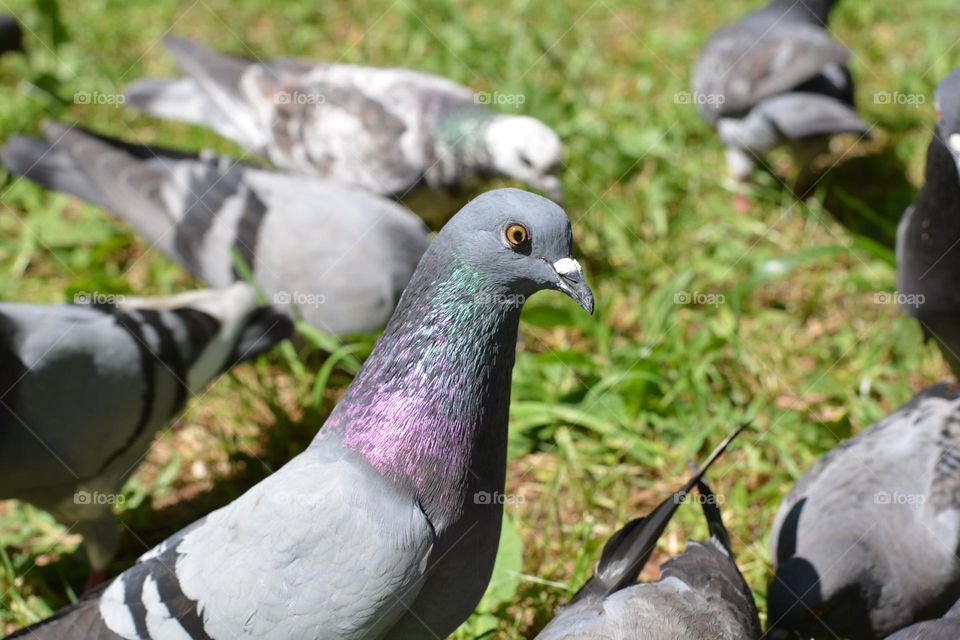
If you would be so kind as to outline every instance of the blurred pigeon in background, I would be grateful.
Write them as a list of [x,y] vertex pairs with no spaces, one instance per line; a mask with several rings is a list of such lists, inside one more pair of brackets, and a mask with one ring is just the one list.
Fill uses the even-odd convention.
[[960,127],[960,70],[954,70],[941,82],[934,94],[938,117],[934,134],[928,147],[924,185],[913,203],[904,213],[897,230],[897,282],[900,306],[905,312],[919,321],[926,335],[935,339],[955,375],[960,379],[960,245]]
[[522,191],[507,189],[486,193],[471,202],[448,222],[428,249],[377,345],[309,448],[232,503],[194,523],[154,549],[100,593],[18,633],[20,637],[69,638],[311,638],[417,640],[448,635],[470,615],[486,589],[496,557],[503,509],[501,502],[476,497],[504,491],[509,400],[520,312],[525,298],[545,288],[563,291],[592,313],[594,299],[571,252],[572,231],[565,212],[547,199]]
[[[761,635],[758,613],[750,590],[735,563],[716,498],[701,477],[744,426],[721,443],[704,464],[685,485],[646,516],[632,521],[613,535],[606,544],[594,575],[574,597],[538,635],[536,640],[631,640],[642,637],[647,640],[747,640]],[[711,536],[704,542],[690,541],[682,554],[662,564],[661,580],[653,583],[636,583],[639,575],[676,510],[696,484]]]
[[[125,92],[128,102],[157,117],[182,120],[209,127],[251,151],[268,157],[276,166],[353,184],[380,195],[405,198],[418,185],[427,187],[407,203],[417,212],[435,218],[433,209],[448,209],[451,203],[444,200],[488,177],[503,176],[517,179],[559,201],[562,195],[558,174],[562,149],[560,140],[550,128],[530,116],[496,114],[487,107],[485,97],[451,81],[414,70],[285,60],[273,62],[251,61],[214,52],[183,38],[169,37],[163,42],[187,77],[175,80],[147,79],[135,83]],[[428,201],[425,210],[420,195]]]
[[[757,161],[768,151],[785,143],[794,156],[797,173],[795,191],[799,197],[805,195],[803,183],[809,178],[812,160],[825,150],[830,136],[842,133],[868,134],[870,127],[856,115],[853,104],[853,83],[847,65],[851,52],[833,40],[826,27],[829,12],[836,0],[771,0],[768,5],[715,32],[702,50],[693,70],[693,97],[704,120],[715,128],[726,149],[728,170],[736,180],[743,181],[753,173]],[[738,208],[744,208],[746,201],[738,198]]]
[[23,37],[21,25],[17,19],[9,15],[0,15],[0,55],[5,53],[23,51]]
[[124,219],[151,244],[186,268],[193,276],[215,287],[227,286],[243,274],[237,263],[249,265],[254,280],[275,307],[300,316],[322,331],[338,335],[381,329],[389,317],[428,243],[426,228],[416,216],[396,203],[355,188],[307,176],[268,171],[227,158],[203,154],[198,156],[123,142],[54,123],[45,124],[46,142],[15,135],[0,154],[8,169],[52,189],[67,192],[104,207]]
[[256,303],[253,289],[240,282],[227,289],[195,291],[162,298],[118,299],[116,304],[76,305],[39,305],[0,303],[0,498],[26,500],[50,512],[72,532],[82,534],[92,569],[89,586],[103,578],[118,543],[118,525],[111,508],[116,494],[144,456],[157,430],[170,423],[192,396],[200,393],[206,384],[237,363],[255,357],[291,334],[292,324],[286,317]]
[[941,618],[936,620],[920,622],[895,633],[885,640],[955,640],[960,637],[960,600]]
[[804,637],[866,639],[883,638],[910,623],[942,615],[960,596],[960,560],[955,556],[960,538],[960,389],[943,384],[928,388],[886,418],[831,450],[803,475],[779,507],[770,539],[776,571],[768,590],[768,624],[772,638],[793,637],[786,631],[801,631]]

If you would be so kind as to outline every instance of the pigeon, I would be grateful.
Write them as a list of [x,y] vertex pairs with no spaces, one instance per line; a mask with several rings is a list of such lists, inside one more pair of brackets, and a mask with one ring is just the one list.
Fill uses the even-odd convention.
[[0,15],[0,55],[10,52],[23,52],[23,37],[22,28],[18,20],[14,17],[10,15]]
[[52,189],[64,191],[101,206],[124,219],[149,242],[210,286],[223,287],[245,277],[245,266],[270,303],[322,331],[336,336],[378,330],[386,323],[428,243],[427,228],[412,212],[393,202],[353,187],[302,175],[270,171],[209,154],[194,155],[128,143],[49,122],[44,127],[47,142],[15,135],[0,153],[7,169]]
[[853,104],[853,83],[847,65],[851,53],[832,39],[825,25],[835,0],[771,0],[766,6],[715,32],[704,47],[693,69],[693,99],[702,118],[715,129],[725,147],[728,171],[737,181],[744,181],[754,172],[756,161],[773,148],[786,144],[795,156],[799,181],[806,174],[813,159],[825,150],[829,137],[843,132],[867,136],[870,128],[855,112]]
[[287,60],[273,62],[253,61],[217,53],[181,37],[166,37],[165,45],[187,77],[176,79],[143,79],[126,88],[126,102],[157,117],[185,121],[208,127],[250,151],[268,157],[276,166],[353,184],[380,195],[396,197],[411,196],[411,207],[432,217],[460,201],[455,194],[467,191],[482,179],[501,175],[521,181],[560,202],[563,196],[558,175],[563,147],[557,135],[543,123],[530,116],[498,114],[487,107],[499,94],[474,94],[470,89],[446,79],[406,68],[383,68]]
[[91,567],[89,587],[102,578],[118,546],[118,524],[110,508],[123,484],[143,458],[157,431],[170,423],[191,397],[201,392],[208,383],[239,362],[252,359],[291,334],[292,324],[286,316],[256,304],[255,292],[248,284],[238,283],[226,289],[193,291],[161,298],[140,298],[86,299],[97,304],[40,305],[0,302],[0,498],[26,500],[48,511],[73,532],[82,534]]
[[955,375],[960,377],[960,292],[957,287],[960,271],[960,177],[960,69],[951,72],[941,83],[935,92],[938,120],[934,134],[928,147],[924,184],[915,201],[904,213],[898,226],[896,248],[898,301],[903,311],[920,322],[925,334],[935,339]]
[[[661,503],[647,516],[632,521],[612,536],[605,546],[595,573],[574,597],[537,636],[536,640],[631,640],[642,637],[647,640],[744,640],[760,638],[761,631],[758,614],[751,592],[735,563],[716,498],[701,476],[740,431],[742,427],[722,442],[699,471],[679,490]],[[673,515],[695,484],[712,537],[703,542],[689,541],[685,552],[663,564],[660,581],[652,583],[636,583],[638,577]]]
[[940,619],[917,623],[899,631],[890,636],[885,640],[955,640],[960,637],[960,600]]
[[528,296],[546,288],[563,292],[592,314],[594,298],[577,261],[571,255],[572,230],[566,213],[550,200],[514,188],[483,193],[450,219],[431,244],[374,349],[308,448],[233,502],[190,525],[153,549],[96,595],[12,636],[78,640],[97,638],[321,638],[325,640],[398,640],[446,637],[471,614],[489,582],[497,550],[503,507],[488,497],[504,491],[509,401],[520,311]]
[[848,638],[852,640],[882,638],[913,622],[940,616],[960,597],[960,560],[955,555],[960,539],[960,427],[960,388],[939,384],[926,389],[884,419],[828,452],[800,478],[778,509],[771,535],[771,554],[776,568],[767,593],[769,637],[793,637],[789,631],[801,631],[805,638]]

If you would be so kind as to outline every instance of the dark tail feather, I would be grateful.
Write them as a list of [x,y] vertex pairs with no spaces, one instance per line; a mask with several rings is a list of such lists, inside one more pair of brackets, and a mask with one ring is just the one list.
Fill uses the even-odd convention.
[[72,158],[67,152],[46,141],[17,135],[10,138],[0,153],[0,158],[10,173],[30,179],[48,189],[70,194],[103,207],[107,207],[107,200],[85,173],[77,167]]
[[692,488],[702,481],[702,476],[729,445],[748,425],[743,424],[724,439],[711,454],[696,473],[674,494],[662,502],[648,515],[631,521],[611,537],[604,548],[595,573],[572,599],[571,603],[587,597],[603,598],[634,582],[649,558],[658,540],[678,507]]
[[728,533],[722,519],[721,513],[714,492],[702,476],[697,483],[697,488],[701,498],[701,503],[705,518],[711,535],[718,540],[727,552],[732,560],[733,556]]

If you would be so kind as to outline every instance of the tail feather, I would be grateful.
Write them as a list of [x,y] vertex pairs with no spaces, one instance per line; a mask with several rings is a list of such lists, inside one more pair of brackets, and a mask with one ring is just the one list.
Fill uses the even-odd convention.
[[188,77],[175,80],[145,79],[130,85],[125,94],[130,103],[156,117],[183,121],[206,126],[248,148],[260,150],[263,144],[256,117],[249,104],[241,86],[244,75],[253,63],[246,60],[212,51],[184,38],[170,36],[164,39],[165,46]]
[[[169,170],[161,165],[165,163],[163,157],[144,148],[136,153],[131,152],[137,147],[104,137],[92,135],[81,129],[54,122],[46,122],[42,127],[45,136],[55,147],[73,159],[74,163],[103,197],[98,202],[126,220],[150,241],[156,242],[168,234],[172,221],[162,199],[162,184],[169,180]],[[142,161],[145,153],[155,154],[152,161]]]
[[146,240],[182,265],[196,277],[215,286],[223,286],[233,281],[229,244],[224,243],[206,243],[208,231],[236,195],[243,194],[246,204],[254,208],[253,220],[258,223],[262,217],[262,204],[241,184],[244,173],[240,164],[201,160],[195,155],[121,141],[88,132],[79,127],[49,122],[42,127],[48,142],[14,138],[2,154],[12,171],[31,178],[50,188],[62,190],[100,205],[126,221]]
[[146,78],[133,83],[124,90],[125,102],[155,117],[171,120],[179,120],[203,126],[215,127],[217,122],[224,118],[217,106],[207,96],[194,79],[190,78],[170,79]]
[[48,142],[15,134],[0,151],[0,159],[8,171],[12,174],[25,177],[48,189],[67,193],[103,207],[108,207],[107,199],[92,181],[75,163],[72,157],[65,151]]
[[573,598],[571,603],[591,596],[600,600],[626,586],[633,583],[648,560],[658,540],[678,507],[694,486],[701,482],[703,474],[722,453],[734,438],[747,427],[746,423],[725,438],[711,454],[696,473],[676,492],[657,506],[649,515],[633,520],[612,536],[605,546],[595,573]]

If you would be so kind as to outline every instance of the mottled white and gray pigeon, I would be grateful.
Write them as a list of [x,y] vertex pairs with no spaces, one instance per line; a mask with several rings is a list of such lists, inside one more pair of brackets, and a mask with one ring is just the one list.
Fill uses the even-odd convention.
[[181,531],[145,555],[99,594],[21,632],[21,637],[68,638],[250,638],[356,640],[444,638],[469,616],[488,585],[498,545],[503,505],[475,496],[504,491],[509,400],[520,312],[525,298],[544,288],[562,291],[592,312],[594,299],[571,252],[571,225],[563,210],[548,200],[523,191],[505,188],[479,196],[452,218],[429,247],[377,345],[309,448],[235,501]]
[[[735,563],[716,498],[701,476],[740,431],[742,427],[721,443],[702,467],[683,487],[656,507],[648,516],[635,519],[613,535],[606,544],[594,575],[574,597],[538,635],[537,640],[729,640],[749,640],[761,637],[758,613],[750,590]],[[660,580],[653,583],[636,583],[639,575],[676,510],[696,484],[711,535],[707,541],[689,541],[686,550],[663,565]]]
[[780,506],[771,535],[771,553],[776,569],[768,590],[768,625],[772,637],[792,637],[788,631],[799,631],[807,638],[848,638],[855,640],[882,638],[913,622],[940,616],[960,597],[960,559],[956,556],[960,534],[960,389],[941,383],[921,392],[905,405],[865,431],[835,447],[802,476]]
[[255,283],[275,307],[300,316],[322,331],[338,335],[375,330],[384,326],[428,243],[426,227],[414,214],[396,203],[352,187],[308,176],[265,170],[227,158],[203,154],[198,156],[123,142],[50,122],[44,126],[47,142],[16,136],[1,151],[6,168],[52,189],[64,191],[100,205],[124,219],[151,244],[183,266],[195,277],[219,288],[239,279],[238,260],[250,267]]
[[482,178],[505,176],[520,180],[559,201],[562,194],[558,173],[563,148],[556,134],[540,121],[528,116],[497,114],[469,89],[446,79],[405,68],[381,68],[287,60],[273,62],[251,61],[214,52],[183,38],[167,37],[164,43],[187,77],[175,80],[145,79],[127,88],[127,101],[155,116],[201,124],[269,159],[279,167],[314,174],[363,187],[377,194],[402,197],[418,186],[426,186],[427,196],[437,198],[471,187]]
[[115,495],[143,458],[157,431],[171,422],[190,398],[235,363],[253,358],[292,333],[291,320],[267,307],[257,307],[254,289],[240,282],[228,289],[195,291],[161,298],[120,299],[114,304],[82,305],[35,305],[0,302],[0,498],[25,500],[49,511],[70,530],[83,536],[92,569],[90,585],[103,577],[116,548],[119,527],[112,513]]
[[886,640],[957,640],[960,636],[960,600],[943,616],[936,620],[920,622],[901,630],[886,638]]
[[847,65],[850,52],[832,39],[825,25],[834,0],[770,0],[768,5],[714,32],[702,51],[693,70],[693,95],[700,114],[717,132],[726,148],[728,170],[735,179],[744,180],[752,174],[757,160],[770,150],[785,143],[795,155],[799,176],[807,171],[814,156],[824,150],[829,136],[848,132],[866,135],[871,128],[858,117],[853,106],[853,84]]
[[954,70],[939,85],[934,95],[938,116],[935,132],[928,148],[924,184],[915,201],[904,213],[898,226],[896,247],[898,291],[902,310],[920,322],[925,334],[934,338],[956,376],[960,376],[960,245],[960,116],[960,70]]

